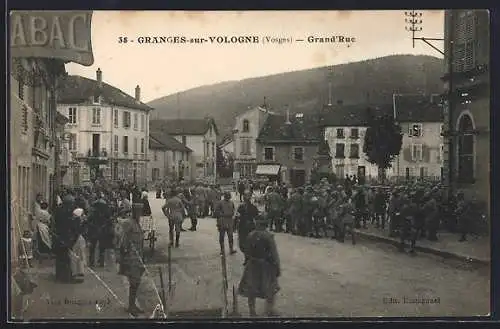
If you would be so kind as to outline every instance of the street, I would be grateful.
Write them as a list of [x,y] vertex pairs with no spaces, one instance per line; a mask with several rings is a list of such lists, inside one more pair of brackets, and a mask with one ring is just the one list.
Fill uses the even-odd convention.
[[[470,268],[459,263],[420,253],[415,257],[399,253],[391,246],[361,240],[355,247],[348,242],[343,244],[330,239],[314,239],[279,233],[275,234],[281,261],[282,275],[279,279],[281,290],[278,294],[276,307],[282,317],[365,317],[388,316],[471,316],[489,314],[490,304],[490,287],[489,268]],[[221,262],[215,218],[199,219],[197,232],[182,232],[180,249],[172,249],[174,295],[168,305],[171,311],[217,308],[223,305]],[[157,222],[158,239],[155,255],[150,264],[167,263],[168,226],[167,221],[161,211],[162,200],[156,199],[150,192],[150,203]],[[235,255],[227,255],[229,289],[229,311],[232,306],[232,286],[237,287],[243,271],[243,254],[239,252]],[[153,304],[157,297],[154,289],[149,288],[141,298],[141,305]],[[238,297],[239,313],[244,316],[248,315],[246,299]],[[263,300],[257,306],[258,315],[263,315]],[[187,218],[182,226],[187,229],[191,226]],[[159,279],[155,279],[156,286],[160,288]],[[235,246],[238,241],[235,234]],[[420,301],[415,303],[415,297]]]

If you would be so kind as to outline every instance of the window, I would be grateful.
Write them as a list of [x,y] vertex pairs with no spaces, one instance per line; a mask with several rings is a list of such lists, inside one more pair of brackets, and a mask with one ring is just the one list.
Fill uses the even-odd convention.
[[272,147],[265,147],[264,150],[264,160],[269,161],[274,161],[274,148]]
[[440,136],[443,136],[444,134],[444,124],[441,124],[440,127]]
[[422,125],[420,124],[410,124],[409,128],[409,132],[408,133],[409,137],[422,137]]
[[115,152],[118,152],[119,148],[119,138],[116,134],[114,137],[114,148],[113,148]]
[[438,151],[437,162],[442,162],[444,158],[444,145],[442,144],[441,143]]
[[335,171],[337,177],[342,178],[344,177],[344,165],[336,165],[335,170]]
[[68,149],[71,151],[73,151],[77,150],[77,135],[75,133],[71,133],[70,136],[68,145]]
[[242,138],[241,141],[241,154],[244,155],[251,155],[251,140],[248,138]]
[[243,119],[243,127],[242,132],[247,133],[249,132],[249,121],[245,119],[244,121]]
[[350,158],[353,158],[358,159],[359,157],[359,144],[351,144],[350,147]]
[[145,152],[145,142],[144,138],[141,138],[140,150],[141,154],[144,154]]
[[123,136],[123,153],[127,154],[128,152],[128,145],[129,147],[128,143],[129,142],[128,140],[128,136]]
[[358,139],[359,137],[359,129],[357,128],[352,128],[351,131],[350,138],[354,139]]
[[173,151],[172,154],[172,158],[174,163],[176,160],[176,151]]
[[92,125],[100,125],[101,123],[101,109],[99,108],[93,108],[92,111]]
[[185,145],[186,145],[187,141],[187,137],[186,136],[182,136],[182,144]]
[[213,141],[212,144],[212,157],[216,157],[215,143]]
[[304,159],[304,148],[302,147],[294,147],[293,152],[293,159],[296,161],[303,161]]
[[459,130],[458,153],[458,175],[460,182],[465,183],[473,183],[474,179],[474,144],[473,125],[471,117],[468,115],[463,115],[459,123]]
[[405,170],[405,176],[407,180],[409,179],[411,174],[410,172],[410,168],[407,167]]
[[345,138],[344,131],[344,129],[343,128],[339,128],[336,130],[337,138],[341,139]]
[[158,159],[158,155],[156,149],[153,153],[154,157],[154,161],[157,161]]
[[18,95],[19,99],[24,100],[24,81],[20,78],[19,77],[18,86]]
[[93,98],[93,102],[97,104],[100,104],[100,97],[99,95],[95,95]]
[[335,157],[338,158],[345,158],[345,153],[344,155],[345,149],[345,144],[341,143],[337,143],[336,146],[336,150]]
[[68,114],[69,122],[67,123],[72,124],[76,124],[77,122],[77,108],[71,107],[68,110]]
[[119,114],[118,109],[114,109],[114,117],[113,115],[114,126],[115,128],[119,128],[118,127]]
[[152,180],[155,181],[159,179],[160,179],[160,169],[158,168],[152,168]]
[[133,128],[134,130],[138,130],[138,114],[136,113],[134,113],[134,119]]
[[131,122],[131,113],[127,111],[124,111],[123,114],[123,127],[126,128],[130,128]]
[[28,110],[27,106],[23,105],[22,108],[22,121],[21,123],[22,133],[26,134],[28,130]]
[[413,161],[422,161],[423,156],[422,151],[422,144],[412,144],[411,147],[411,156]]
[[472,70],[476,65],[476,54],[478,47],[476,36],[477,19],[474,11],[462,11],[459,16],[455,20],[454,37],[455,41],[454,52],[454,72],[462,72]]
[[136,137],[134,137],[134,154],[137,154],[138,152],[138,138]]
[[423,178],[427,176],[427,168],[425,167],[420,167],[420,178]]
[[144,131],[145,129],[145,115],[143,114],[141,114],[141,122],[140,131]]

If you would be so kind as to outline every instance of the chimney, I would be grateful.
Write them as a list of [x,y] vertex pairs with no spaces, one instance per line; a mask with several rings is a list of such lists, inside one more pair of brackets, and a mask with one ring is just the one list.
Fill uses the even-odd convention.
[[286,120],[285,124],[291,124],[289,113],[289,109],[287,106],[286,113]]
[[98,68],[98,70],[96,72],[96,79],[98,83],[98,86],[101,87],[102,87],[102,72],[100,68]]
[[337,105],[343,105],[343,100],[337,100]]
[[138,84],[135,89],[135,97],[136,101],[140,102],[140,88]]

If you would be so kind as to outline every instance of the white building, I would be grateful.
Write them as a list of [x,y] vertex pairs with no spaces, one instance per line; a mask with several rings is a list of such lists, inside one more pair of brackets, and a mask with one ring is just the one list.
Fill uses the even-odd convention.
[[235,120],[235,125],[233,129],[233,138],[235,162],[234,164],[236,176],[242,178],[255,176],[257,165],[257,139],[259,136],[260,131],[270,113],[264,104],[263,106],[257,106],[237,116]]
[[190,166],[191,170],[190,177],[198,181],[215,182],[217,177],[216,166],[216,154],[218,131],[215,121],[211,118],[203,119],[159,119],[151,120],[150,125],[151,132],[163,132],[173,137],[182,144],[192,150],[192,160],[194,165]]
[[148,183],[153,183],[162,181],[166,178],[173,181],[185,180],[188,181],[192,180],[191,173],[191,169],[193,164],[192,157],[192,150],[187,147],[168,134],[156,132],[151,132],[150,135],[149,150],[150,148],[149,157]]
[[147,180],[147,172],[149,133],[149,114],[153,109],[140,101],[140,86],[136,87],[135,98],[112,86],[103,82],[102,72],[99,68],[96,73],[96,81],[79,76],[69,76],[61,80],[58,107],[58,111],[69,119],[66,130],[69,141],[69,148],[72,154],[70,167],[64,179],[65,185],[78,185],[87,183],[96,175],[100,175],[109,180],[126,180],[144,184]]

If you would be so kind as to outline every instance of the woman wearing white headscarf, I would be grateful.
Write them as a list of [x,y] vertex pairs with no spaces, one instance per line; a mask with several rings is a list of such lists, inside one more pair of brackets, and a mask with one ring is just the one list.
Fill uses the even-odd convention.
[[72,276],[72,281],[76,283],[80,283],[84,281],[84,271],[86,263],[86,252],[85,254],[86,243],[82,235],[83,231],[83,227],[86,220],[86,216],[82,208],[77,208],[73,211],[72,226],[74,235],[75,233],[76,240],[73,245],[70,251],[70,264]]
[[48,211],[48,203],[41,201],[40,207],[35,215],[34,215],[32,223],[32,230],[33,230],[36,243],[36,252],[41,253],[48,253],[52,248],[52,239],[50,234],[50,230],[51,220],[52,217]]

